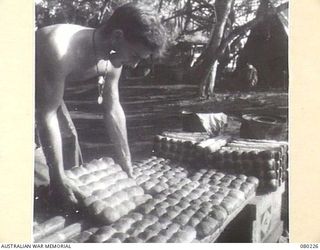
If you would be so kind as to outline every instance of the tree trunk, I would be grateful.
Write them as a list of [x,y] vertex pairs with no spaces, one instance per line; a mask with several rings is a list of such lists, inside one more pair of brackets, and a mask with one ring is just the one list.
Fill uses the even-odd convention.
[[[195,82],[199,82],[200,92],[201,97],[205,97],[206,93],[204,93],[214,86],[212,83],[209,89],[208,83],[208,79],[218,58],[217,56],[217,52],[221,43],[223,36],[225,28],[226,23],[229,15],[232,8],[233,2],[235,0],[216,0],[215,7],[216,5],[217,19],[217,23],[213,27],[211,34],[212,34],[209,42],[205,51],[201,55],[198,60],[194,69],[191,74],[193,74],[188,78]],[[211,82],[216,81],[213,78]],[[213,73],[214,77],[215,77],[215,72]]]
[[[211,91],[210,95],[213,95],[213,90],[215,79],[208,81],[210,74],[214,68],[215,63],[225,51],[226,47],[239,36],[243,35],[246,32],[262,21],[263,21],[266,16],[275,14],[284,10],[288,8],[288,2],[282,4],[275,8],[270,9],[265,15],[257,15],[257,17],[251,21],[235,29],[223,40],[223,34],[227,20],[233,5],[233,0],[216,0],[216,7],[218,19],[216,24],[213,28],[211,37],[206,49],[205,50],[198,59],[193,70],[190,70],[186,78],[189,79],[190,83],[199,83],[199,92],[201,97],[207,97],[209,94],[209,90]],[[216,77],[216,72],[213,72],[212,77]],[[211,86],[209,88],[210,82]]]

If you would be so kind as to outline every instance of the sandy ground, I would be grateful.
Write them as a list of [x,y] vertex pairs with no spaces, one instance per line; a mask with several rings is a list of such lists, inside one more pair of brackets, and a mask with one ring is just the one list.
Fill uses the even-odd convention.
[[[243,114],[251,113],[261,115],[277,115],[287,120],[288,108],[288,95],[284,92],[239,92],[217,93],[214,98],[207,100],[202,100],[197,97],[197,86],[189,85],[150,85],[139,83],[124,83],[120,88],[120,96],[127,120],[128,136],[131,150],[134,159],[149,155],[154,136],[168,130],[173,130],[178,131],[182,129],[182,111],[201,112],[224,112],[230,117],[229,122],[228,133],[238,136],[240,124],[240,119]],[[98,105],[96,101],[97,95],[95,87],[83,87],[82,91],[78,89],[66,98],[66,103],[70,111],[79,135],[82,150],[86,161],[102,156],[108,155],[113,156],[113,150],[106,133],[102,118],[102,107]]]

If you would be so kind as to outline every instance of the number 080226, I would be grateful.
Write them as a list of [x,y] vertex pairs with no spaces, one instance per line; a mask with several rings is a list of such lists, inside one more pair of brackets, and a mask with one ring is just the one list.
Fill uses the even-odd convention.
[[312,244],[314,243],[310,244],[300,244],[300,248],[307,249],[318,249],[319,247],[319,245],[317,244]]

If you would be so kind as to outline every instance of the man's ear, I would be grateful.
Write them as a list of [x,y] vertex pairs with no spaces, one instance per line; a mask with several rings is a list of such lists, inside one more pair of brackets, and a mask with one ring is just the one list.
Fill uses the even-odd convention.
[[113,42],[117,43],[122,42],[122,41],[124,38],[124,34],[122,30],[120,29],[115,29],[117,30],[113,30],[111,35],[112,39]]

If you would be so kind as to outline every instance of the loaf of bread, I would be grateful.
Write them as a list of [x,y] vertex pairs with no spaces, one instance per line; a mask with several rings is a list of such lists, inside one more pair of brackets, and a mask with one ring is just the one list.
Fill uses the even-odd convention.
[[198,239],[202,239],[208,236],[213,234],[219,227],[220,225],[219,221],[211,217],[206,217],[196,226],[196,230],[197,236]]
[[46,237],[46,236],[51,234],[64,228],[66,221],[64,217],[60,216],[56,216],[40,224],[35,225],[33,228],[33,237],[35,242],[36,242],[40,239]]
[[184,227],[173,235],[168,241],[168,242],[173,243],[191,243],[196,237],[196,233],[195,229],[190,226],[186,226]]

